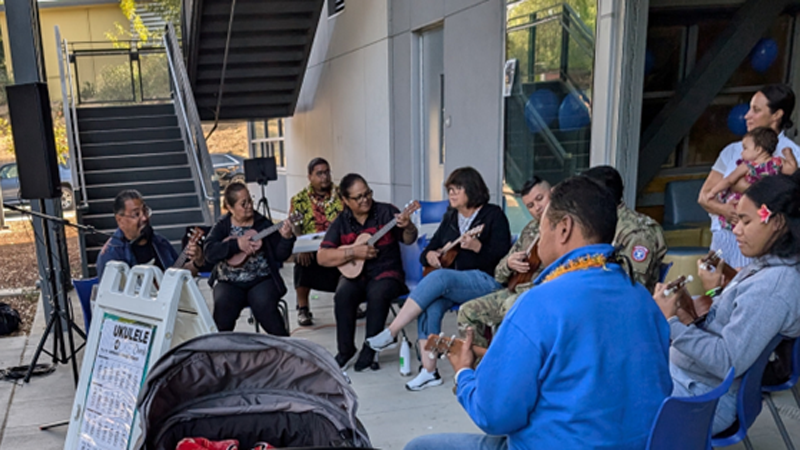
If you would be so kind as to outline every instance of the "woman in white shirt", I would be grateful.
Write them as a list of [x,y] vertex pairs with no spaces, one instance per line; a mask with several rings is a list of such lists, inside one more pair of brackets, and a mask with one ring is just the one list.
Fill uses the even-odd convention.
[[[750,263],[750,259],[741,254],[732,231],[722,228],[717,216],[722,215],[728,218],[731,224],[735,225],[738,220],[735,204],[723,204],[716,198],[708,199],[708,193],[720,180],[734,171],[743,149],[741,141],[727,145],[721,152],[711,170],[701,190],[698,202],[710,214],[712,235],[711,250],[722,250],[722,257],[733,267],[740,268]],[[800,159],[800,147],[785,135],[784,131],[792,127],[791,115],[795,106],[795,94],[788,86],[780,84],[766,85],[751,98],[750,109],[745,116],[747,131],[760,127],[769,127],[779,134],[779,140],[774,156],[783,156],[784,149],[790,149],[796,159]],[[794,160],[787,163],[794,164]]]

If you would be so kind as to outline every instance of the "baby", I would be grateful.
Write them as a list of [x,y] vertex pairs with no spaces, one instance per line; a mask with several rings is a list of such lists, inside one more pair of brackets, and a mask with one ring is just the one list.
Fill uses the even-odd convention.
[[[758,127],[745,134],[742,140],[743,150],[741,154],[742,159],[738,161],[736,169],[714,186],[708,194],[708,199],[711,200],[719,195],[719,200],[723,203],[737,204],[743,193],[750,186],[764,177],[781,173],[790,175],[794,165],[786,165],[783,158],[772,156],[778,144],[778,136],[773,129],[765,127]],[[718,217],[723,228],[731,230],[732,226],[723,215]],[[783,150],[784,157],[794,159],[791,150],[787,148]]]

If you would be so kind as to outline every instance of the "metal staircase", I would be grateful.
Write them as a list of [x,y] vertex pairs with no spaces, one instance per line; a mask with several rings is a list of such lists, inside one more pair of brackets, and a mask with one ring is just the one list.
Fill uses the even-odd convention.
[[186,58],[189,78],[201,121],[281,118],[292,115],[297,101],[324,0],[300,0],[286,1],[264,0],[183,0],[183,48]]
[[[112,233],[117,227],[113,211],[113,198],[122,190],[135,189],[141,192],[147,204],[153,211],[151,223],[156,231],[167,238],[178,251],[187,226],[212,225],[219,212],[218,185],[212,181],[213,170],[197,116],[186,78],[174,31],[169,30],[163,44],[144,48],[138,43],[131,43],[123,48],[95,43],[85,49],[59,39],[64,112],[67,123],[78,209],[78,221],[105,233]],[[107,236],[86,234],[81,236],[81,250],[84,276],[95,276],[94,264]],[[156,99],[157,88],[148,89],[144,86],[160,86],[158,81],[163,78],[161,100]],[[130,66],[130,76],[117,76]],[[116,86],[121,78],[130,82]],[[142,57],[149,54],[149,61]]]

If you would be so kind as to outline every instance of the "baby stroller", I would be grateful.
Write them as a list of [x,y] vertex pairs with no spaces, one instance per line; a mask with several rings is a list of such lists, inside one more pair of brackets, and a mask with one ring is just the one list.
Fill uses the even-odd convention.
[[247,333],[218,333],[198,337],[182,344],[165,354],[150,370],[138,399],[137,409],[141,417],[142,433],[135,448],[142,450],[174,450],[179,441],[186,437],[202,437],[212,440],[238,439],[241,449],[251,449],[256,442],[266,442],[278,448],[319,447],[330,448],[371,446],[367,432],[356,418],[357,396],[333,358],[323,347],[305,340]]

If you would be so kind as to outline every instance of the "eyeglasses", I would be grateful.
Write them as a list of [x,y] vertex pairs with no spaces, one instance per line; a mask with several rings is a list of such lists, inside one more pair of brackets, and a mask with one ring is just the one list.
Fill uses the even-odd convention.
[[144,215],[145,217],[150,218],[152,214],[152,209],[146,205],[144,205],[141,210],[136,210],[131,214],[118,214],[121,216],[129,218],[134,220],[138,220]]
[[314,175],[318,176],[316,177],[321,177],[326,176],[324,177],[329,177],[331,176],[331,172],[328,168],[328,170],[314,172]]
[[369,200],[371,199],[373,195],[373,191],[370,189],[366,191],[366,192],[355,197],[349,197],[349,199],[358,203]]
[[464,188],[460,186],[451,186],[447,188],[447,191],[448,195],[456,194],[459,193],[464,190]]

